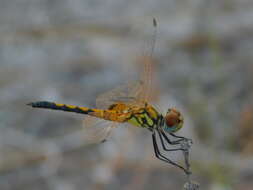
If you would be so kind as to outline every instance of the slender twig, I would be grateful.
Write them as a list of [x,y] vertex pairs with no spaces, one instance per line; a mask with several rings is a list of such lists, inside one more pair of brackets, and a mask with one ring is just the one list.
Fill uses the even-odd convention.
[[189,151],[191,147],[192,143],[192,140],[188,139],[184,139],[184,140],[180,142],[181,148],[183,150],[183,154],[185,162],[185,166],[187,171],[187,181],[184,185],[184,189],[187,190],[198,190],[199,188],[199,184],[190,180],[192,179],[190,178],[192,173],[190,169],[189,156]]

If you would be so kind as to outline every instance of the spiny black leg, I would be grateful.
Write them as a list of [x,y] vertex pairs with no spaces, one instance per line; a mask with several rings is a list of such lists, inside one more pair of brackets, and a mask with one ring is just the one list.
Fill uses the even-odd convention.
[[188,175],[189,173],[189,171],[188,171],[183,167],[175,163],[160,153],[160,152],[159,148],[157,144],[155,132],[153,132],[152,137],[153,143],[155,154],[156,157],[161,160],[165,162],[173,165],[181,169]]
[[178,136],[173,133],[170,133],[170,135],[176,138],[179,138],[181,140],[178,140],[179,142],[183,140],[186,140],[191,142],[189,143],[193,143],[192,139],[186,138],[182,136]]
[[166,148],[163,137],[160,132],[159,130],[158,133],[162,146],[165,151],[175,151],[182,150],[184,149],[178,148],[170,149]]
[[175,145],[180,144],[180,141],[182,141],[182,139],[174,141],[172,141],[168,138],[164,132],[164,131],[161,130],[160,132],[166,141],[170,144]]
[[177,138],[181,138],[182,139],[186,137],[175,135],[174,133],[170,133],[170,135]]
[[161,154],[159,150],[159,148],[157,144],[155,132],[153,132],[152,137],[153,143],[155,154],[157,158],[168,163],[170,163],[174,165],[174,163],[164,156],[162,155]]

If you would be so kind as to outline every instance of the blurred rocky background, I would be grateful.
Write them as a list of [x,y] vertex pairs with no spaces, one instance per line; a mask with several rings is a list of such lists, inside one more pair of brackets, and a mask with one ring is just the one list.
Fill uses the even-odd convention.
[[[83,137],[82,122],[83,116],[77,114],[35,109],[25,106],[28,102],[40,100],[56,101],[69,104],[95,107],[96,96],[138,76],[140,67],[135,61],[140,56],[149,52],[153,34],[152,17],[158,20],[157,38],[153,62],[155,69],[157,88],[157,105],[168,107],[176,106],[185,115],[185,126],[179,133],[194,140],[190,155],[193,175],[192,179],[201,184],[201,189],[212,190],[249,190],[253,189],[253,47],[253,0],[247,0],[138,0],[134,1],[112,0],[0,0],[0,173],[0,190],[7,190],[117,190],[181,189],[187,178],[182,171],[156,159],[153,152],[151,134],[143,129],[122,127],[116,129],[111,138],[103,144],[86,144]],[[176,158],[174,154],[170,156],[182,163],[182,154]]]

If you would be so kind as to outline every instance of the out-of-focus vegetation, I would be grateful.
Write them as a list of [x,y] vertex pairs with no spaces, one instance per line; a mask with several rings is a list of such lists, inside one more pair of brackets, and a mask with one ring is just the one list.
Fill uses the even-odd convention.
[[[165,108],[176,106],[182,111],[185,117],[185,126],[179,134],[192,138],[194,143],[190,153],[194,180],[200,183],[201,189],[214,190],[253,190],[253,80],[252,76],[253,68],[253,0],[247,0],[201,0],[133,1],[113,0],[109,1],[87,0],[46,1],[40,0],[17,0],[7,1],[1,0],[0,5],[0,177],[0,189],[9,190],[44,190],[59,189],[63,190],[86,189],[146,189],[181,189],[186,180],[183,172],[160,161],[154,157],[151,135],[148,131],[135,128],[118,128],[107,142],[97,145],[87,145],[82,137],[82,116],[69,113],[32,109],[24,105],[29,102],[39,100],[54,101],[77,105],[94,106],[96,96],[119,85],[132,78],[137,78],[139,66],[134,61],[149,49],[152,36],[152,17],[156,17],[158,24],[157,42],[154,55],[156,74],[158,105]],[[173,158],[180,160],[181,156]]]

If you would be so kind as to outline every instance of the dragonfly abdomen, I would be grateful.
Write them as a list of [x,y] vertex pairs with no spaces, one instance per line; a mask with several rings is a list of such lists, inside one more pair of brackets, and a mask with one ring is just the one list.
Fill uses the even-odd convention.
[[75,106],[72,105],[60,104],[52,102],[44,101],[41,101],[37,102],[33,102],[26,105],[29,105],[35,108],[41,108],[57,110],[65,111],[69,112],[73,112],[83,114],[88,114],[92,112],[94,112],[94,110],[92,109],[87,108],[83,107]]
[[126,115],[124,114],[117,113],[117,111],[115,110],[108,110],[96,109],[84,107],[69,105],[65,104],[61,104],[53,102],[44,101],[40,101],[38,102],[33,102],[28,104],[26,104],[35,108],[41,108],[46,109],[59,110],[64,111],[77,113],[82,114],[86,114],[95,117],[111,121],[120,122],[124,122],[129,118],[124,116]]

